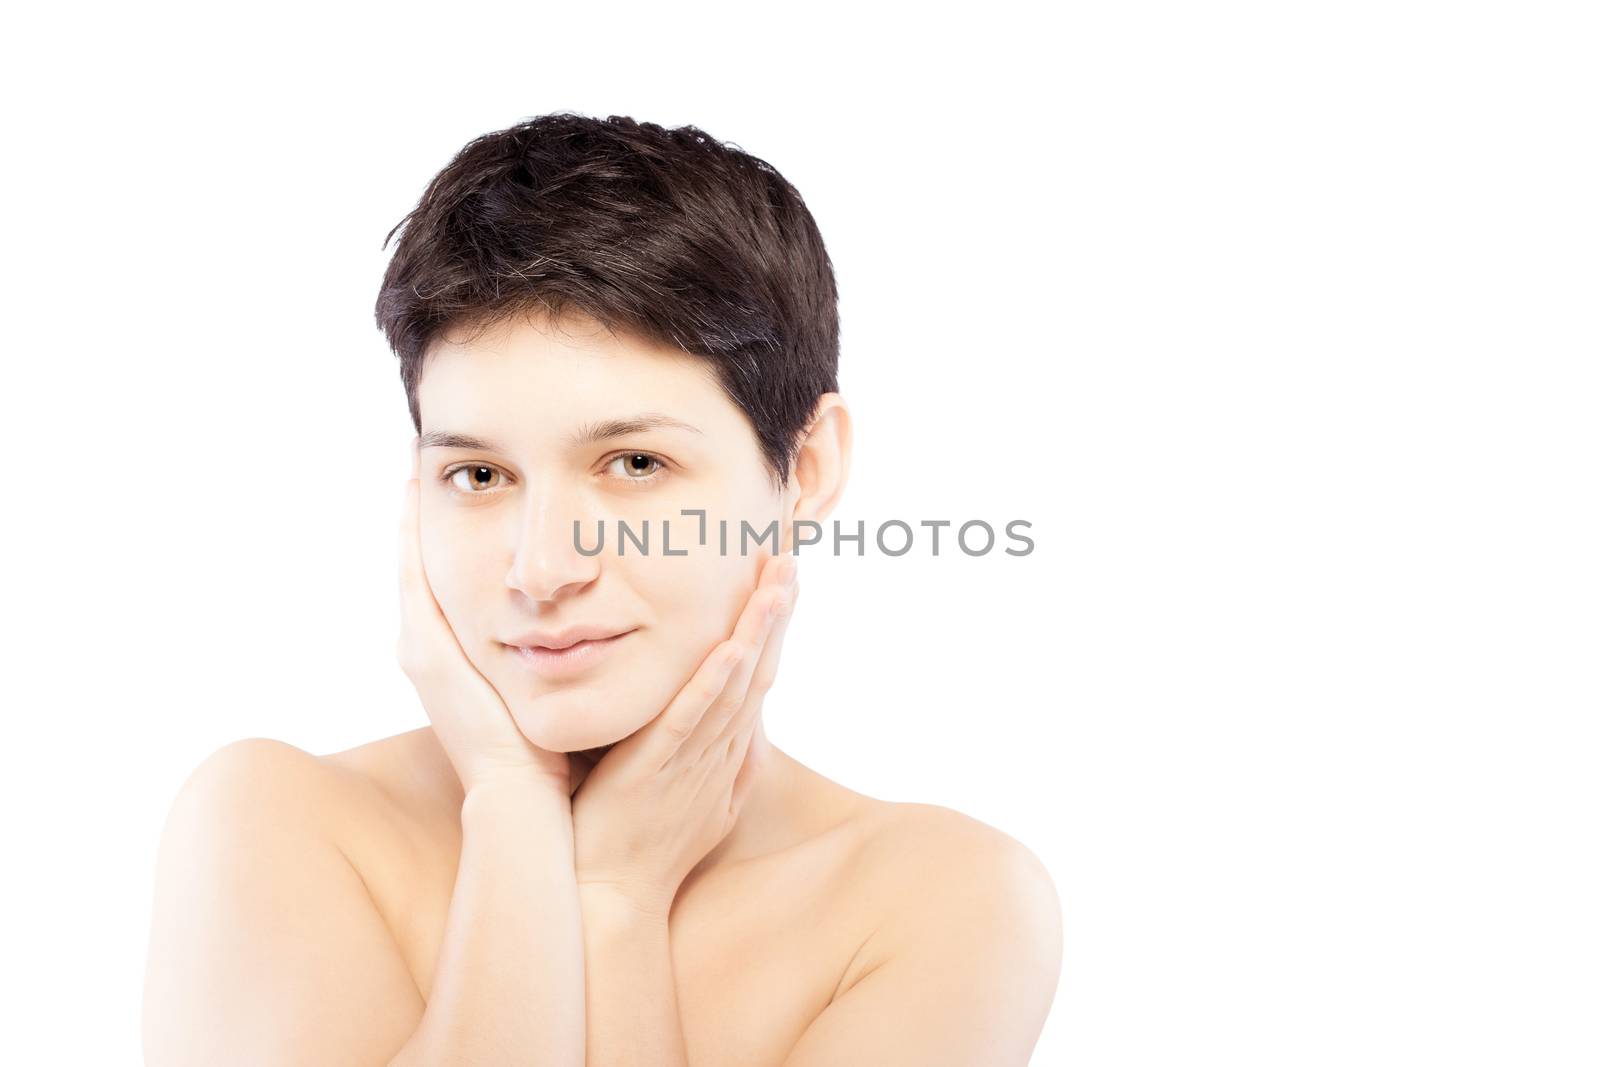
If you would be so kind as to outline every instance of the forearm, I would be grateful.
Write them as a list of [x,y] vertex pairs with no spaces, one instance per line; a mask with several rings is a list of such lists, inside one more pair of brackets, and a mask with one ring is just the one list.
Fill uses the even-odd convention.
[[585,1037],[582,916],[574,871],[570,802],[564,793],[535,780],[470,788],[462,807],[462,851],[430,997],[418,1029],[391,1062],[391,1067],[420,1067],[437,1064],[529,1064],[582,1067]]
[[640,1063],[657,1067],[689,1067],[678,1008],[670,948],[666,906],[645,905],[608,890],[587,887],[580,891],[585,951],[587,1031],[586,1067],[623,1067]]

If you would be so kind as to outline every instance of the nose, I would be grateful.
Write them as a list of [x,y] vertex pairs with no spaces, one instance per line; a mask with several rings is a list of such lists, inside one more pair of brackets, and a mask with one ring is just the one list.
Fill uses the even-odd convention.
[[[599,576],[600,554],[585,555],[577,550],[576,537],[581,534],[585,547],[592,547],[595,536],[595,523],[587,518],[576,504],[576,498],[548,482],[528,494],[516,535],[517,541],[506,579],[507,586],[536,601],[553,601],[571,596],[592,583]],[[575,520],[579,526],[578,535],[574,529]]]

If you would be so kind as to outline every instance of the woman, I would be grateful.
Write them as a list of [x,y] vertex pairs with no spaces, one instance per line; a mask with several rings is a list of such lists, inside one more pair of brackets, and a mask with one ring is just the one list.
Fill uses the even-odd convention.
[[263,738],[232,743],[210,756],[179,792],[163,838],[146,986],[145,1043],[148,1064],[366,1064],[527,1063],[579,1065],[999,1065],[1026,1063],[1054,993],[1060,962],[1060,909],[1049,876],[1025,846],[950,809],[868,798],[811,771],[766,741],[760,715],[796,599],[801,523],[823,523],[841,496],[850,462],[850,416],[836,386],[838,327],[832,265],[800,195],[768,165],[697,130],[559,113],[473,140],[434,180],[406,221],[378,299],[377,319],[398,354],[416,436],[401,522],[402,661],[431,725],[323,757]]

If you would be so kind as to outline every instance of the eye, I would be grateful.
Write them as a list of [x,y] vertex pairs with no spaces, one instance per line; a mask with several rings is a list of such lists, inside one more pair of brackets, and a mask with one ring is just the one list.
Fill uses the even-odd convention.
[[[503,474],[494,467],[479,463],[466,463],[449,468],[441,475],[441,479],[467,495],[477,495],[498,487],[492,480],[497,477],[504,479]],[[459,478],[465,474],[465,479]]]
[[665,461],[652,453],[642,452],[624,452],[613,457],[608,461],[607,468],[617,468],[617,477],[636,484],[653,482],[659,479],[666,466]]

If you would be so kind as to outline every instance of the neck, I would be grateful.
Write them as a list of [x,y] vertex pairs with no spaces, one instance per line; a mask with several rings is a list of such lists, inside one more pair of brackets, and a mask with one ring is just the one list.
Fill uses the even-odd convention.
[[757,760],[751,771],[753,777],[733,828],[696,866],[686,880],[697,879],[715,869],[776,851],[790,843],[786,832],[791,815],[789,800],[796,781],[797,763],[770,744],[765,734],[763,722],[758,718],[747,758]]

